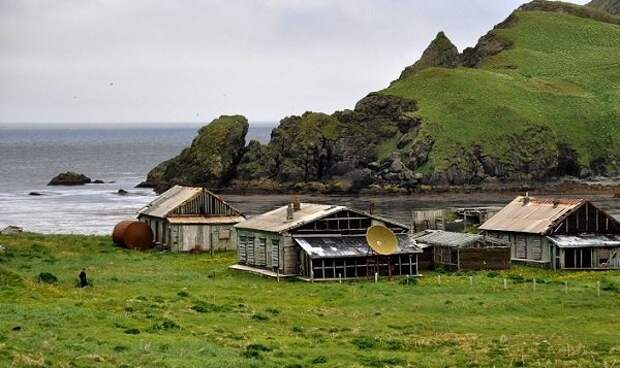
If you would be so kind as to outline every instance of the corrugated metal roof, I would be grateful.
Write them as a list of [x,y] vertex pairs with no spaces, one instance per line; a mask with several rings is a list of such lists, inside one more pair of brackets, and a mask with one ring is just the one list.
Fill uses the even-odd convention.
[[[336,258],[359,257],[366,257],[374,254],[370,249],[364,236],[357,236],[353,237],[294,237],[295,242],[312,258]],[[416,245],[415,241],[407,235],[397,236],[399,240],[399,250],[396,254],[413,254],[422,252]]]
[[556,245],[561,248],[575,248],[598,247],[620,247],[620,235],[606,235],[584,234],[585,235],[573,236],[566,236],[562,235],[558,236],[548,236],[547,238]]
[[215,216],[211,217],[205,216],[177,216],[173,217],[168,217],[167,219],[170,223],[175,224],[236,224],[245,220],[245,218],[241,216]]
[[286,220],[287,205],[254,217],[234,227],[246,229],[280,233],[291,230],[304,225],[341,211],[346,210],[374,219],[390,224],[399,226],[405,229],[409,228],[408,226],[383,217],[352,209],[344,206],[304,203],[300,203],[300,210],[294,212],[294,216],[293,220]]
[[321,218],[345,209],[347,207],[340,206],[305,203],[300,203],[300,209],[294,212],[294,217],[292,221],[286,219],[288,205],[276,209],[254,217],[246,221],[235,226],[239,228],[264,231],[280,233],[292,229]]
[[470,245],[484,238],[482,235],[464,233],[450,232],[438,230],[428,230],[423,232],[415,234],[413,237],[420,247],[424,247],[423,244],[434,246],[447,246],[462,247]]
[[163,218],[167,216],[169,212],[173,210],[177,207],[200,193],[204,189],[197,187],[185,187],[176,185],[165,192],[139,211],[137,212],[140,214]]
[[543,234],[552,228],[558,221],[563,219],[568,214],[583,205],[586,201],[582,199],[555,199],[519,196],[501,210],[495,215],[478,228],[482,230],[517,232]]

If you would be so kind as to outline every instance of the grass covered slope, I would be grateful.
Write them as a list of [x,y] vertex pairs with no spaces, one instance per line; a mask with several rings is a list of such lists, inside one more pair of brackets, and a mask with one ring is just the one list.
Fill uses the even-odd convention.
[[[0,255],[0,366],[25,367],[442,367],[450,366],[610,367],[620,359],[620,343],[617,332],[620,273],[557,273],[525,268],[499,273],[473,272],[473,287],[466,275],[442,275],[440,285],[436,274],[426,274],[417,285],[403,285],[398,280],[378,282],[332,283],[279,282],[228,270],[227,266],[235,261],[234,254],[199,255],[152,252],[138,253],[114,247],[108,237],[23,235],[13,237],[0,236],[0,242],[7,247],[6,253]],[[84,266],[95,287],[76,289],[77,274]],[[38,283],[37,276],[43,272],[51,273],[59,279],[55,284]],[[596,280],[602,280],[602,296],[596,297]],[[569,294],[563,292],[563,281],[569,281]],[[536,291],[532,290],[531,278],[539,280]],[[503,277],[509,278],[508,290],[503,289]]]
[[436,142],[426,165],[418,170],[427,171],[446,171],[464,156],[473,155],[484,164],[485,158],[497,176],[509,176],[511,172],[530,173],[534,176],[550,176],[544,169],[558,165],[558,156],[575,161],[569,165],[589,168],[599,174],[618,172],[620,153],[620,26],[591,19],[558,12],[520,10],[512,16],[508,24],[492,31],[493,37],[508,45],[507,49],[483,60],[477,68],[461,67],[455,69],[431,68],[407,75],[380,93],[416,100],[419,109],[416,113],[423,121],[421,131],[432,136]]

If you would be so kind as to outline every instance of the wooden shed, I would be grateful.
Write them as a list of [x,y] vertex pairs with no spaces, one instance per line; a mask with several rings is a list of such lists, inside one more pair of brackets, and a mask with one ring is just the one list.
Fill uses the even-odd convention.
[[[305,203],[296,203],[287,205],[235,225],[237,235],[239,264],[232,268],[274,276],[293,276],[308,280],[328,280],[372,277],[377,273],[381,276],[418,275],[417,255],[422,252],[410,237],[408,227],[399,223],[364,212],[340,206]],[[367,229],[374,225],[384,225],[393,231],[399,240],[398,251],[390,256],[381,256],[374,253],[367,244],[365,236]]]
[[221,198],[204,188],[175,186],[165,192],[138,212],[138,219],[151,227],[155,243],[176,252],[197,251],[236,250],[236,244],[232,226],[245,220],[244,216],[236,209],[227,203]]
[[511,243],[511,258],[513,262],[520,262],[548,267],[555,269],[620,269],[620,245],[617,241],[620,230],[620,223],[612,216],[586,199],[560,199],[519,196],[478,228],[487,235],[499,238]]
[[423,258],[430,261],[427,266],[436,267],[445,267],[450,269],[463,270],[488,270],[509,269],[511,266],[511,249],[510,244],[499,239],[476,234],[461,233],[436,230],[428,230],[423,232],[415,234],[413,237],[417,244],[423,251]]

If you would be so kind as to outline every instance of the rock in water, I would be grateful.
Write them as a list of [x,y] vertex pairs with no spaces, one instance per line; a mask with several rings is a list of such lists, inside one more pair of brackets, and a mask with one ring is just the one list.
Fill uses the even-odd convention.
[[74,172],[69,171],[69,172],[62,173],[53,178],[47,185],[54,186],[69,186],[82,185],[86,184],[91,183],[91,179],[85,175]]
[[102,184],[106,183],[102,180],[96,179],[98,180],[95,180],[91,183],[96,184]]
[[237,166],[244,151],[246,134],[249,126],[246,118],[238,115],[221,116],[199,130],[198,135],[193,141],[190,147],[185,149],[176,157],[160,164],[148,173],[146,183],[153,186],[157,192],[161,192],[176,184],[195,186],[203,186],[217,189],[226,186],[233,177]]
[[34,196],[41,196],[44,195],[38,192],[31,192],[27,195]]
[[117,192],[118,195],[127,195],[129,192],[123,189],[119,189]]

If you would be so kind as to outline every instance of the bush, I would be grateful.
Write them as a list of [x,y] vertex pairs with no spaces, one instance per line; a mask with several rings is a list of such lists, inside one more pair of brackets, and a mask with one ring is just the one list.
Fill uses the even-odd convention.
[[376,339],[368,336],[360,336],[362,337],[357,337],[352,340],[352,344],[359,348],[357,349],[364,350],[371,350],[375,348],[378,344],[380,342]]
[[491,271],[487,273],[487,277],[491,278],[495,278],[499,276],[499,273],[496,271]]
[[124,330],[125,334],[136,335],[140,334],[140,330],[136,328],[132,328]]
[[329,360],[323,355],[319,355],[321,356],[318,356],[311,361],[314,364],[322,364],[327,362]]
[[162,322],[156,323],[152,326],[152,330],[157,331],[163,331],[178,330],[182,327],[175,322],[171,320],[163,320]]
[[227,311],[231,308],[225,305],[219,305],[210,303],[203,301],[197,300],[199,301],[194,301],[194,303],[191,307],[191,309],[200,313],[217,312],[222,312]]
[[269,317],[263,314],[257,313],[252,316],[253,321],[254,320],[259,321],[265,321],[269,320]]
[[402,285],[417,285],[418,283],[418,279],[414,277],[411,277],[407,278],[401,279],[399,283]]
[[251,344],[246,347],[245,353],[244,351],[243,355],[247,358],[254,359],[260,359],[261,357],[261,353],[265,352],[269,352],[273,350],[272,349],[268,347],[261,344]]
[[54,275],[51,273],[47,272],[43,272],[38,275],[37,281],[40,283],[49,284],[54,284],[58,282],[58,278]]

